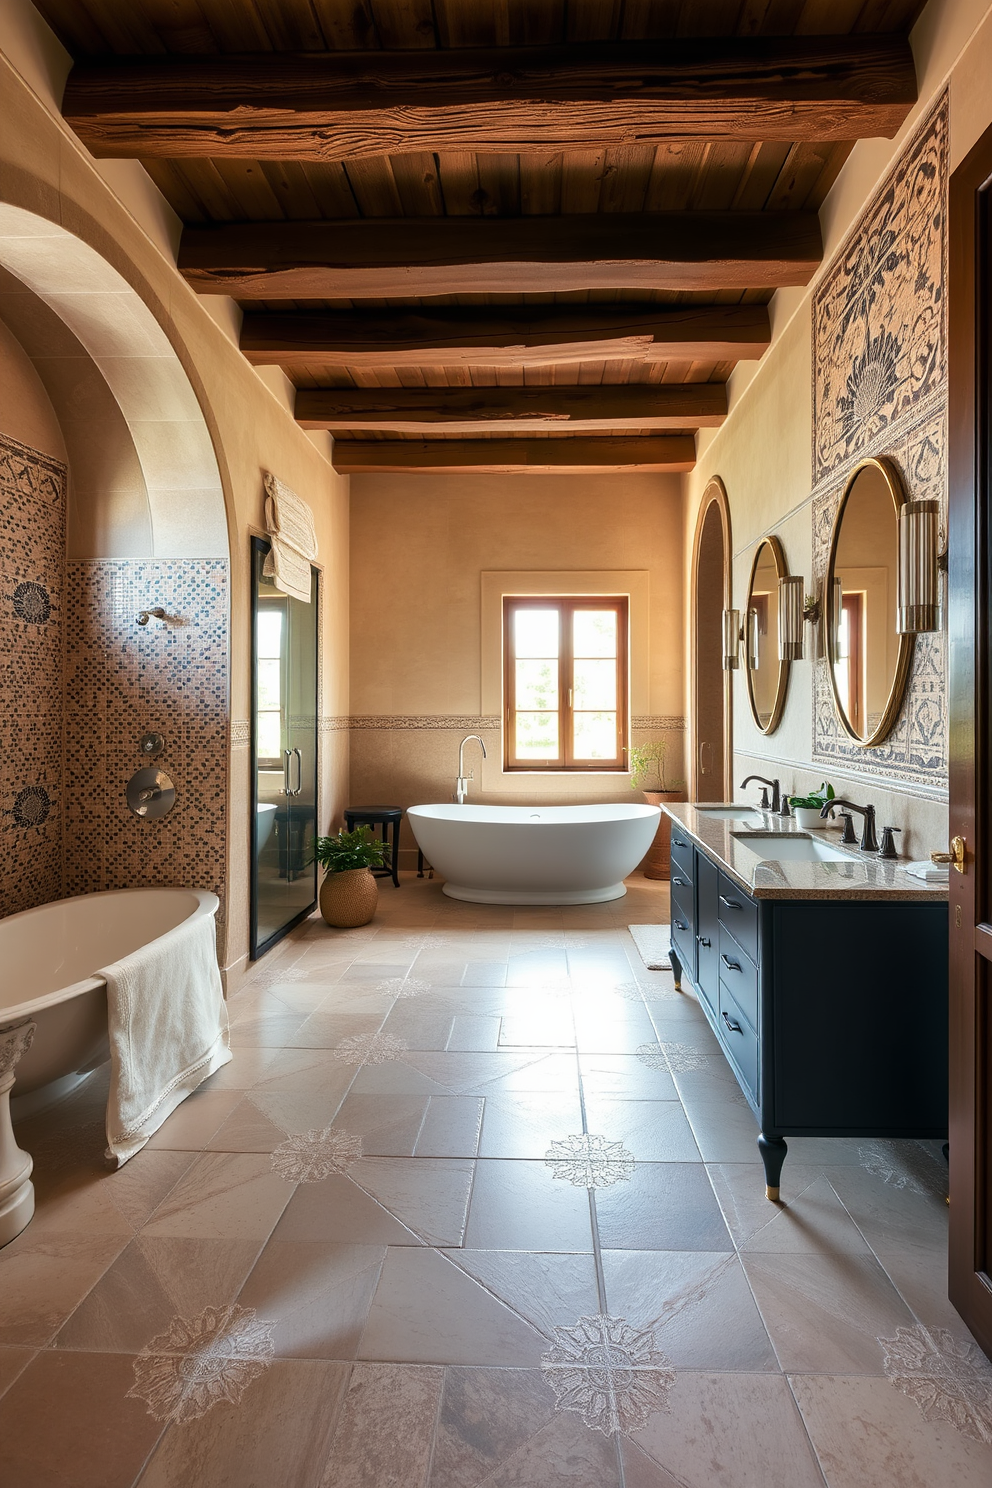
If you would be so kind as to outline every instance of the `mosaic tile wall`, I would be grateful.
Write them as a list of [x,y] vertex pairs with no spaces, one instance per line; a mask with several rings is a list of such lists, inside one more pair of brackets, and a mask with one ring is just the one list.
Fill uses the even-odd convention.
[[[937,497],[946,513],[946,232],[948,112],[946,94],[930,113],[859,220],[813,299],[813,580],[823,591],[832,522],[853,467],[868,456],[887,456],[898,466],[909,500]],[[814,664],[814,759],[821,762],[841,761],[866,774],[906,780],[937,795],[947,795],[946,633],[918,636],[903,708],[890,736],[869,750],[854,743],[837,724],[825,660]]]
[[[140,885],[189,883],[222,894],[225,879],[229,690],[228,685],[229,565],[219,560],[111,560],[68,563],[66,618],[69,641],[66,658],[65,845],[65,894]],[[166,749],[154,762],[172,778],[178,795],[172,813],[159,820],[138,819],[127,807],[124,792],[129,776],[149,762],[139,751],[140,738],[149,731],[163,734]],[[142,627],[135,621],[140,610],[162,605],[168,616]]]
[[0,915],[11,914],[60,897],[62,880],[62,664],[64,629],[66,468],[61,463],[0,434],[0,813]]

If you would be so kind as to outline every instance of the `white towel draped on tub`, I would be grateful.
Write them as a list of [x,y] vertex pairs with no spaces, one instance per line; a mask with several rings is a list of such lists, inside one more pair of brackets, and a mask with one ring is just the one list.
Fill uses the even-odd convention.
[[101,970],[107,984],[111,1057],[111,1080],[107,1111],[108,1158],[120,1166],[144,1146],[176,1107],[211,1074],[230,1060],[228,1020],[217,962],[214,918],[208,914],[194,917],[136,952]]

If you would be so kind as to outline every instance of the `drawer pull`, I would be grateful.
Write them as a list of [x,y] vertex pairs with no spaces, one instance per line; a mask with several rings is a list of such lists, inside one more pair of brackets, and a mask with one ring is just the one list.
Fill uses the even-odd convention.
[[675,846],[681,848],[686,848],[688,845],[688,843],[682,839],[677,838],[673,838],[672,841]]
[[677,876],[673,876],[671,880],[671,884],[678,886],[687,886],[685,880]]
[[728,969],[740,972],[741,970],[741,964],[728,958],[727,954],[721,953],[721,960]]
[[697,939],[700,946],[706,948],[711,948],[711,939],[700,936]]
[[673,923],[678,930],[685,932],[688,929],[687,924],[679,920],[675,920]]
[[735,1033],[743,1033],[742,1027],[738,1022],[731,1018],[729,1014],[724,1009],[722,1016],[729,1030]]
[[720,894],[720,902],[729,909],[741,910],[743,907],[739,901],[734,900]]

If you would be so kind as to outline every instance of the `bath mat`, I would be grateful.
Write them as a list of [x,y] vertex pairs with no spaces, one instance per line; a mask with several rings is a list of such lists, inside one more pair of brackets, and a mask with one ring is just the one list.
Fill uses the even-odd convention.
[[637,924],[627,926],[642,959],[649,970],[671,970],[669,950],[670,930],[668,925]]

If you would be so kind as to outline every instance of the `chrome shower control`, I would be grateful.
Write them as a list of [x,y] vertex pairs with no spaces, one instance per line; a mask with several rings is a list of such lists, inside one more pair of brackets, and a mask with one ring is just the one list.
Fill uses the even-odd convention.
[[165,736],[156,732],[150,732],[143,735],[139,744],[140,753],[150,758],[156,758],[164,752],[166,745]]

